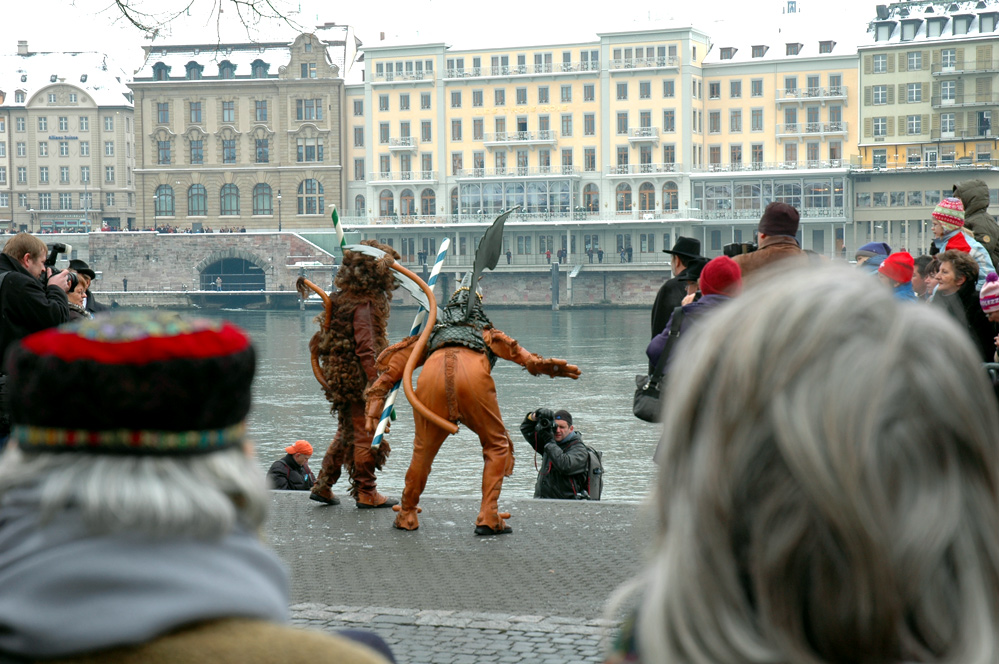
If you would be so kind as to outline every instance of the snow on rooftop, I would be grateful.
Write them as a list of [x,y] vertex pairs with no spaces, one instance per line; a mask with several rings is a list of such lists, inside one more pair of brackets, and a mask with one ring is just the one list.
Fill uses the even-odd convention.
[[[0,54],[0,88],[6,95],[3,105],[24,107],[39,92],[53,85],[62,84],[74,86],[88,94],[98,106],[132,106],[130,90],[127,85],[129,78],[125,72],[114,65],[106,55],[96,52],[36,53],[29,52],[25,54]],[[15,92],[25,92],[24,102],[17,102]]]

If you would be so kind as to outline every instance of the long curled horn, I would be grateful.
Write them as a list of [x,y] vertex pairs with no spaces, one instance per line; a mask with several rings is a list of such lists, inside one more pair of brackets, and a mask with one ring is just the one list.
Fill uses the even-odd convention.
[[412,406],[427,419],[439,427],[453,434],[458,432],[458,426],[435,413],[423,404],[417,396],[412,386],[412,375],[417,363],[424,353],[427,342],[436,322],[437,306],[433,292],[424,282],[408,269],[395,262],[390,267],[416,282],[426,295],[429,301],[428,312],[428,318],[424,327],[405,366],[403,377],[403,387],[406,395]]
[[[304,300],[307,296],[307,291],[311,289],[314,292],[319,295],[322,300],[326,314],[325,318],[325,322],[322,327],[324,332],[329,329],[332,312],[332,303],[329,297],[325,291],[304,277],[299,277],[296,283],[296,289]],[[322,371],[318,355],[318,351],[316,347],[310,344],[311,365],[314,374],[321,386],[327,391],[330,389]]]

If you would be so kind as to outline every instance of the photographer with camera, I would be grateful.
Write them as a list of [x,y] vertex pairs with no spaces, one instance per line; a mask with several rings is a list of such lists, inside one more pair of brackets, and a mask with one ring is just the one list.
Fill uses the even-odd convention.
[[565,410],[553,411],[545,407],[527,414],[520,427],[521,433],[536,452],[543,455],[535,487],[534,498],[579,500],[589,498],[586,491],[587,483],[588,452],[579,433],[574,430],[571,414]]
[[[55,251],[50,257],[51,263],[46,260],[47,247],[44,242],[27,233],[19,233],[8,240],[0,254],[0,360],[4,357],[9,347],[15,342],[32,333],[57,326],[69,320],[69,307],[67,294],[76,283],[76,277],[65,270],[53,275],[51,267],[55,259]],[[0,450],[5,443],[9,432],[9,420],[4,410],[6,383],[6,376],[0,373]]]

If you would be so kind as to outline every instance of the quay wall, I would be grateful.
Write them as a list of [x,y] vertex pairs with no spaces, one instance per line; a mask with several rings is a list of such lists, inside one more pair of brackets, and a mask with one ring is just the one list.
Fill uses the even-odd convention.
[[[99,301],[130,307],[158,307],[245,306],[246,294],[239,298],[231,292],[215,293],[212,286],[202,283],[202,272],[223,260],[236,259],[261,269],[263,276],[263,293],[252,306],[263,308],[291,308],[299,305],[293,294],[298,276],[303,275],[324,288],[330,288],[337,258],[296,233],[162,234],[151,232],[97,232],[88,234],[39,235],[46,243],[61,242],[73,245],[73,256],[87,261],[100,276],[91,289]],[[650,307],[660,286],[669,276],[668,267],[660,263],[631,263],[607,262],[559,265],[558,298],[559,307],[586,306]],[[485,301],[492,306],[552,307],[552,274],[551,265],[508,265],[502,259],[494,271],[486,271],[479,285]],[[470,256],[450,257],[442,271],[435,294],[445,301],[464,273],[472,268]],[[394,293],[393,305],[416,306],[410,295],[400,288]],[[422,277],[424,266],[404,261],[404,265]],[[10,236],[0,236],[1,245]],[[569,277],[578,266],[578,274]],[[127,278],[127,292],[122,281]]]

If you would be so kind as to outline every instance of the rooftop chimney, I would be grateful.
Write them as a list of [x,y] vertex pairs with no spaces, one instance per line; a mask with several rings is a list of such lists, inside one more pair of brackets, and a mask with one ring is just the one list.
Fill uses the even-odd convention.
[[28,50],[28,42],[25,40],[18,40],[17,45],[18,51],[18,55],[28,55],[29,51]]

